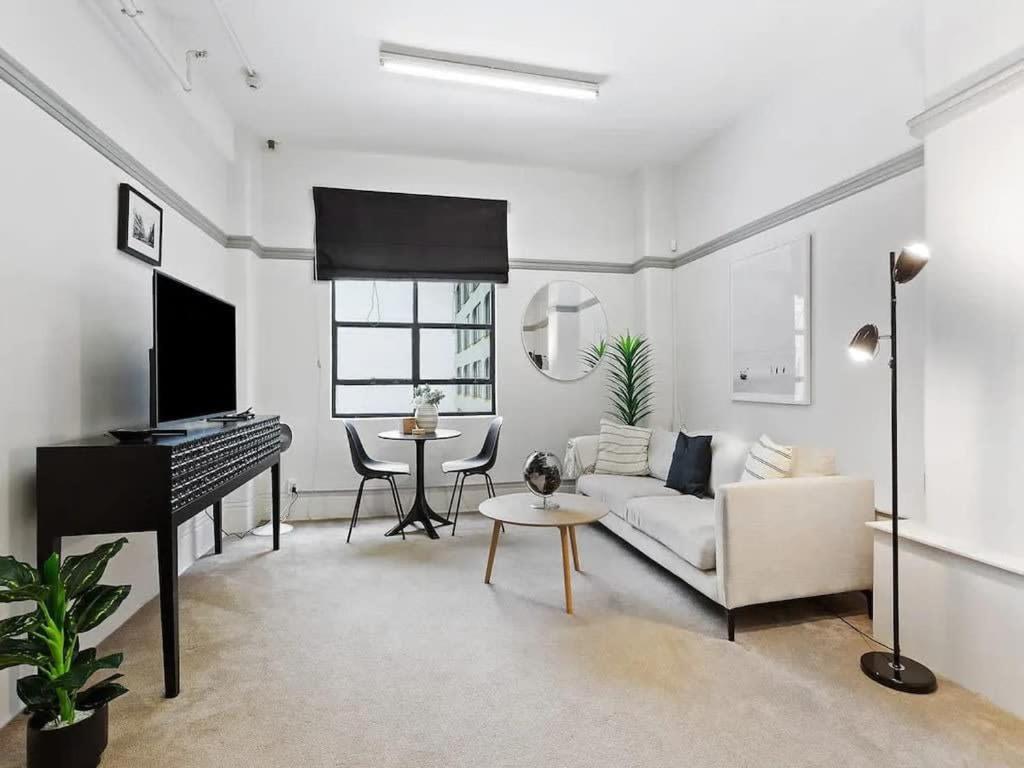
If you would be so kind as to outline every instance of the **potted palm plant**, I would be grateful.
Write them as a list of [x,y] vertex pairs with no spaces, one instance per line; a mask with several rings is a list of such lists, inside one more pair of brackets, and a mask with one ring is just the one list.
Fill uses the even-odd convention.
[[52,554],[38,570],[10,556],[0,557],[0,603],[35,602],[34,611],[0,621],[0,669],[21,665],[36,666],[36,672],[17,680],[17,693],[30,717],[27,726],[27,768],[96,768],[107,743],[107,704],[127,691],[115,673],[86,688],[95,672],[119,668],[124,656],[119,653],[97,658],[96,648],[80,649],[79,635],[98,626],[118,608],[130,591],[130,585],[112,586],[98,584],[109,561],[127,542],[126,538],[99,546],[89,554],[64,558],[63,565],[58,554]]
[[631,335],[628,331],[622,335],[614,337],[606,346],[593,350],[590,358],[595,365],[607,357],[606,380],[610,403],[609,413],[619,419],[623,424],[635,426],[653,411],[654,391],[653,362],[649,340],[643,335]]

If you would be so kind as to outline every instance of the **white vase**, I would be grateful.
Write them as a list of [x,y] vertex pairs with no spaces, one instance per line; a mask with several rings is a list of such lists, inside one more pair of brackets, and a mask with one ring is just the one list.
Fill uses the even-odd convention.
[[429,432],[435,432],[438,422],[438,409],[436,404],[422,404],[415,407],[414,416],[418,427]]

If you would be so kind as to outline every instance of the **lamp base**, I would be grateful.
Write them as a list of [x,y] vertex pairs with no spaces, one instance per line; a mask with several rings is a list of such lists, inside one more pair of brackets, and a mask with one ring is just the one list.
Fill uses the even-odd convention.
[[926,694],[934,692],[937,688],[936,677],[927,667],[905,656],[900,656],[901,669],[894,668],[894,654],[886,652],[869,652],[861,656],[861,668],[865,675],[880,684],[901,692],[917,694]]
[[[263,537],[269,537],[273,535],[273,525],[269,522],[256,528],[251,531],[252,535]],[[293,526],[290,524],[282,522],[279,527],[280,535],[285,535],[292,532]]]

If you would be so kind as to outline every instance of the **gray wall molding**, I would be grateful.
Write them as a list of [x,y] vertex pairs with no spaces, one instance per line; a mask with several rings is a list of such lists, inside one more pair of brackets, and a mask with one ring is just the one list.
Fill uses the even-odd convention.
[[1024,46],[978,70],[946,90],[926,109],[909,120],[907,125],[911,135],[920,139],[960,117],[992,101],[1024,84]]
[[227,236],[216,224],[187,201],[109,136],[29,71],[0,47],[0,79],[6,82],[77,136],[116,166],[133,178],[149,192],[222,245],[226,244]]
[[924,166],[924,150],[921,145],[913,149],[792,204],[760,218],[685,252],[674,260],[673,267],[680,267],[761,233],[840,201]]
[[[313,260],[313,248],[280,247],[264,246],[253,235],[228,235],[82,114],[0,48],[0,79],[8,83],[170,207],[226,248],[247,250],[262,259]],[[635,274],[644,269],[674,269],[734,244],[924,166],[924,149],[919,146],[828,188],[731,231],[675,257],[645,257],[631,263],[510,259],[509,269],[524,270],[618,274]],[[1013,61],[1003,61],[973,86],[963,89],[914,119],[911,123],[948,102],[976,101],[982,92],[990,94],[1002,88],[1014,87],[1024,81],[1024,48]]]

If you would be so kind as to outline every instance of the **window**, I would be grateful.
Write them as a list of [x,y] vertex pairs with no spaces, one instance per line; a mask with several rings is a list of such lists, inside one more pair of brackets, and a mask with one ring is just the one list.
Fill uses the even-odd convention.
[[446,396],[439,405],[440,414],[494,414],[494,285],[485,283],[338,280],[332,283],[333,378],[332,407],[334,417],[398,416],[411,414],[413,386],[426,383],[444,390]]

